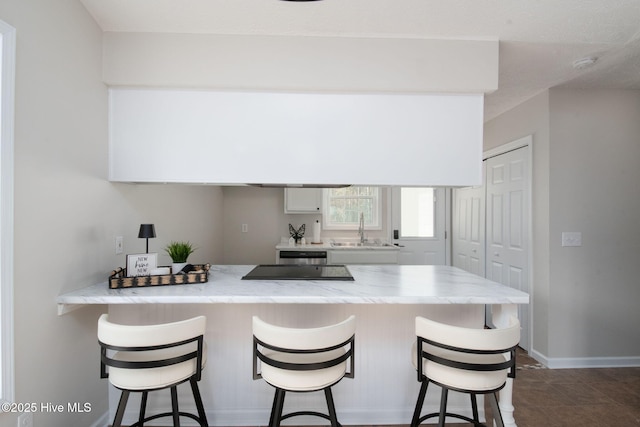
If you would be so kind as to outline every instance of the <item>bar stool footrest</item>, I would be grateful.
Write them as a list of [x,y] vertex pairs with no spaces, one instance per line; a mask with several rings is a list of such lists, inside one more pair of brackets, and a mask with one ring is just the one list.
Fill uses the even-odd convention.
[[[314,416],[323,418],[328,420],[331,421],[331,419],[329,415],[323,413],[311,411],[297,411],[299,412],[295,412],[283,415],[280,420],[284,420],[292,417],[299,416]],[[338,422],[338,426],[341,427],[343,425]]]
[[[149,421],[164,417],[172,417],[174,412],[164,412],[166,413],[155,414],[152,416],[147,417],[141,422],[139,421],[135,423],[130,425],[129,427],[139,427],[143,425]],[[209,427],[205,424],[203,424],[204,421],[197,416],[193,414],[184,412],[179,412],[179,416],[183,417],[187,417],[192,419],[196,421],[200,426],[205,427]]]
[[[481,426],[486,427],[486,424],[478,423],[477,423],[471,418],[462,415],[446,412],[445,414],[445,418],[447,417],[451,417],[460,419],[468,422],[474,424],[474,426]],[[439,417],[440,413],[438,412],[434,412],[436,413],[431,413],[423,416],[419,418],[417,426],[421,424],[425,421],[430,418]]]

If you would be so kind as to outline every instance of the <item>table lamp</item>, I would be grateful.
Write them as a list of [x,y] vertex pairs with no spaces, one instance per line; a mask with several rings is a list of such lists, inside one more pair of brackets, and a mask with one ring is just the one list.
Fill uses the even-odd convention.
[[146,253],[149,253],[148,239],[151,238],[155,238],[156,236],[154,224],[141,224],[140,227],[139,231],[138,238],[145,238],[146,240]]

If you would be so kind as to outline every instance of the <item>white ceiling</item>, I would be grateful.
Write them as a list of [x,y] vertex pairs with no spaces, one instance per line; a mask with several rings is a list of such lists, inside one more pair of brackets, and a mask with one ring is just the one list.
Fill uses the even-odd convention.
[[[315,2],[291,2],[276,0],[81,0],[104,31],[315,36],[489,40],[500,40],[499,89],[485,97],[485,121],[493,118],[546,89],[554,87],[627,89],[640,89],[640,0],[326,0]],[[573,69],[572,62],[588,55],[599,58],[594,66],[583,70]]]

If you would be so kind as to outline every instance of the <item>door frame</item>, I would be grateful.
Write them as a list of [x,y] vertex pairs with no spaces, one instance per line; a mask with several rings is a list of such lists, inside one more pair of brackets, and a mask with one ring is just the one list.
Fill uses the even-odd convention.
[[2,370],[0,388],[0,403],[14,403],[15,390],[14,329],[13,309],[14,265],[14,153],[15,80],[16,46],[16,29],[0,19],[0,38],[2,59],[0,63],[1,70],[0,75],[2,87],[0,101],[2,105],[0,109],[1,118],[0,169],[0,232],[1,236],[0,249],[0,302],[1,306],[0,333],[0,369]]
[[[528,343],[525,344],[531,353],[532,348],[533,334],[533,296],[534,292],[533,257],[533,165],[533,135],[526,136],[504,144],[483,152],[483,161],[515,150],[523,148],[527,150],[528,162],[527,166],[528,168],[528,214],[529,218],[527,231],[529,236],[527,249],[528,277],[529,308],[528,313]],[[486,238],[485,240],[485,251],[486,249]]]

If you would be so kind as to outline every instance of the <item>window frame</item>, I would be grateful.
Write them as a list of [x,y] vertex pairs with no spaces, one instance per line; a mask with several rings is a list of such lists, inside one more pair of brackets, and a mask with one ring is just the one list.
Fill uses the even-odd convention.
[[[330,210],[332,196],[330,195],[334,189],[323,189],[323,201],[322,206],[323,216],[323,230],[358,230],[359,226],[359,222],[351,223],[339,223],[330,221]],[[371,196],[374,201],[373,215],[374,221],[369,223],[365,222],[364,230],[382,230],[382,188],[377,186],[353,186],[356,187],[367,187],[375,189],[375,194]],[[363,197],[347,197],[345,198],[358,199]]]

